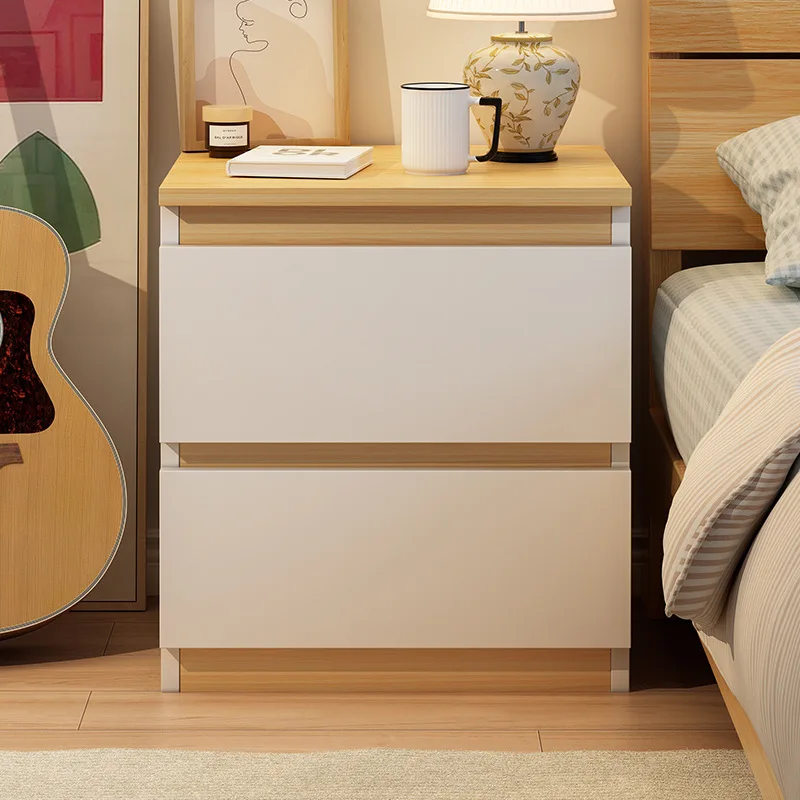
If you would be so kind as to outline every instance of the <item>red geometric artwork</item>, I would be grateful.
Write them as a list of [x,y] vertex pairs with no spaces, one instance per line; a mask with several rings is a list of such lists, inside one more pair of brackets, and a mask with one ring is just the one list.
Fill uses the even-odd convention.
[[101,101],[103,97],[103,0],[0,0],[0,102],[48,102],[61,101],[84,102]]

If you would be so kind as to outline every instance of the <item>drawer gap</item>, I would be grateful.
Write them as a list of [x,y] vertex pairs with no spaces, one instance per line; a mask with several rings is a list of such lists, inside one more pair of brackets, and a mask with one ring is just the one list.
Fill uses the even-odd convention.
[[217,444],[190,443],[180,446],[180,466],[184,468],[303,469],[323,468],[334,469],[428,469],[587,469],[610,468],[612,464],[612,445],[605,443],[311,443],[273,443]]

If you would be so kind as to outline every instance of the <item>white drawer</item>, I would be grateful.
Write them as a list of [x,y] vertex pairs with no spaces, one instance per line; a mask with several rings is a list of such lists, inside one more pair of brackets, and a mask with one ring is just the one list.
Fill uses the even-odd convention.
[[177,247],[161,248],[161,442],[626,442],[630,440],[631,263],[628,247],[534,248],[347,248]]
[[161,471],[161,647],[179,648],[629,648],[630,560],[630,476],[628,471],[227,471],[175,469]]

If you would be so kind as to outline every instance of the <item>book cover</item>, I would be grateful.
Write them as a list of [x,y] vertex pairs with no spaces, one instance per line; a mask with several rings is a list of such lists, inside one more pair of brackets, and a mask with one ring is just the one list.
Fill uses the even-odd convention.
[[341,146],[322,147],[316,146],[303,147],[293,146],[259,146],[248,152],[229,161],[227,169],[229,175],[235,177],[283,177],[344,179],[360,171],[372,163],[373,147]]

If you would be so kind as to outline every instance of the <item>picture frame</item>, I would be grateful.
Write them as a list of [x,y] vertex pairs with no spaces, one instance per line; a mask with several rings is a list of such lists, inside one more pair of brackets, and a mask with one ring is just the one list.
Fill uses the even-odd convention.
[[70,259],[70,287],[53,334],[53,349],[61,368],[104,424],[120,456],[127,486],[127,518],[120,546],[104,577],[76,608],[91,611],[138,611],[147,608],[147,528],[146,524],[148,355],[148,172],[150,0],[83,0],[74,3],[49,0],[4,0],[0,22],[0,204],[44,218],[61,236]]
[[182,148],[185,153],[206,150],[202,109],[205,104],[252,106],[251,145],[272,144],[347,145],[350,141],[348,29],[347,21],[347,0],[179,0],[180,105]]

